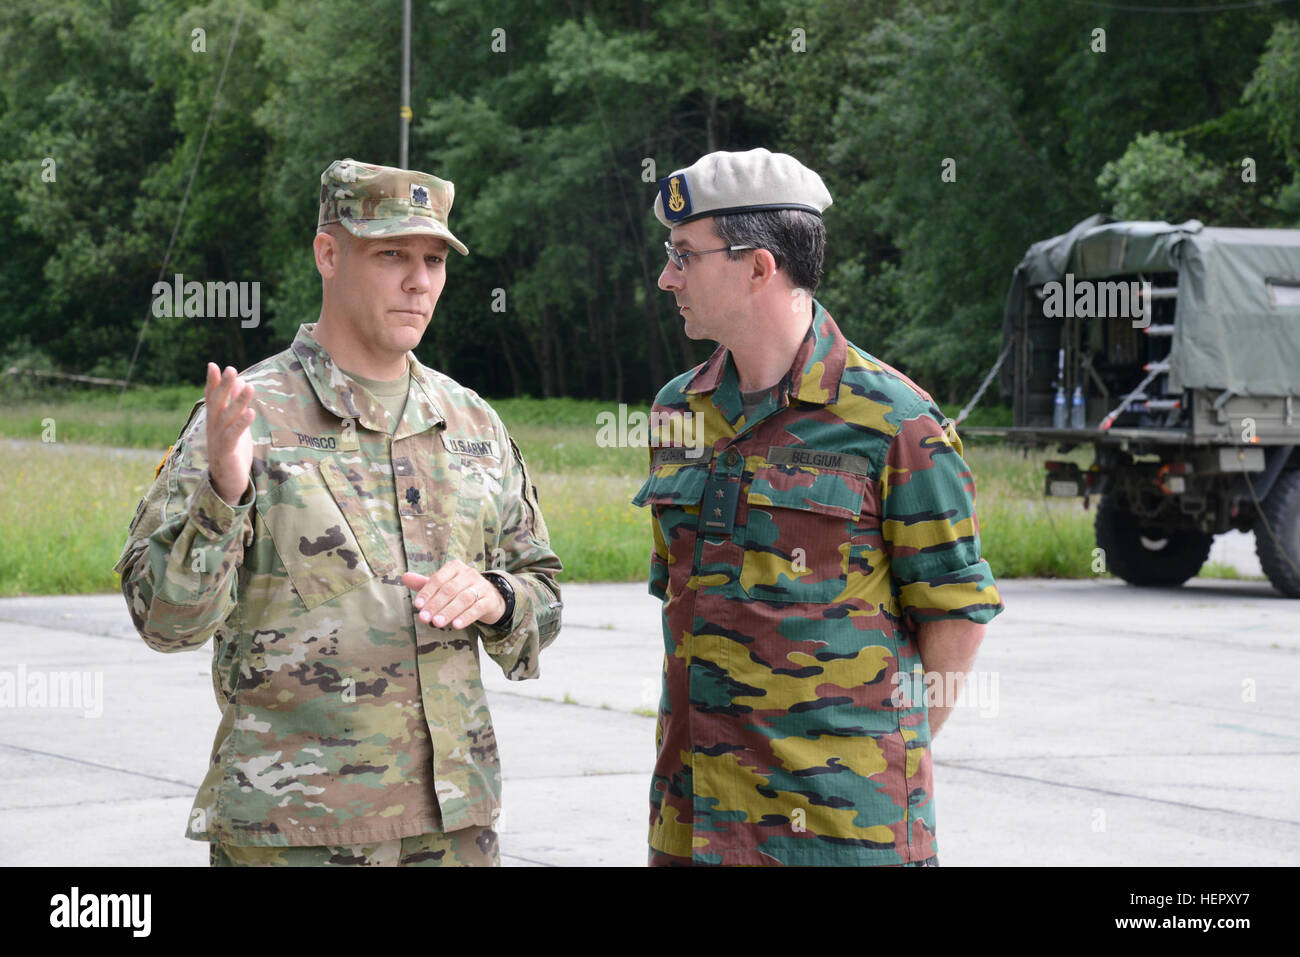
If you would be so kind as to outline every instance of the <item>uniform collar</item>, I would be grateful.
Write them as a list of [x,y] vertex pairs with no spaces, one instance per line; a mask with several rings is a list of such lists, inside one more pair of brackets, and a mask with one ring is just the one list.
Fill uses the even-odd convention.
[[[345,375],[314,335],[316,323],[301,324],[290,349],[300,363],[321,405],[341,419],[355,418],[362,427],[376,431],[387,432],[387,412],[365,389],[354,390],[352,380]],[[433,398],[436,391],[433,372],[422,365],[409,351],[406,355],[411,379],[407,402],[402,420],[393,436],[395,440],[444,424],[445,419]]]
[[[831,403],[837,396],[846,361],[847,343],[830,314],[814,299],[813,319],[788,372],[778,385],[778,408],[786,406],[793,398],[809,404],[824,405]],[[720,345],[683,389],[684,394],[706,394],[714,391],[714,404],[734,423],[741,409],[738,374],[731,351]]]

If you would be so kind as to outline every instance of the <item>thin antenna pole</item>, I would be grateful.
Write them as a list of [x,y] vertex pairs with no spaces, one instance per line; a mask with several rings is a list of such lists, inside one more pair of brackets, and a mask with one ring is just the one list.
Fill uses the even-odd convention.
[[411,0],[403,0],[402,72],[401,83],[400,130],[399,151],[399,167],[405,169],[409,167],[408,159],[409,129],[412,113],[409,103],[410,99],[410,46],[411,24]]

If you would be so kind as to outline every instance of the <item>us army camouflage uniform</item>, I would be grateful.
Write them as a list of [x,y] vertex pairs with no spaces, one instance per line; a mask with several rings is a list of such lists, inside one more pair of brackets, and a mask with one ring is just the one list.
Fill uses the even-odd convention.
[[215,867],[280,866],[494,866],[499,864],[499,852],[495,833],[490,827],[467,827],[455,831],[423,834],[394,840],[352,845],[281,847],[239,846],[215,843],[210,844],[210,864]]
[[[405,411],[394,433],[392,416],[370,393],[344,375],[304,324],[289,349],[246,370],[241,378],[254,387],[252,487],[234,508],[218,498],[207,474],[204,412],[200,401],[139,507],[116,569],[136,628],[149,646],[164,653],[194,649],[213,639],[213,686],[222,715],[208,770],[190,814],[187,837],[246,848],[374,844],[425,834],[491,827],[499,810],[501,786],[496,741],[480,676],[479,643],[511,680],[537,676],[539,652],[556,636],[560,621],[557,559],[521,456],[496,413],[475,393],[408,356],[411,380]],[[413,592],[399,581],[403,571],[431,574],[453,557],[479,569],[505,570],[517,596],[513,618],[498,628],[479,623],[462,630],[436,628],[413,615]]]
[[[898,693],[897,675],[922,671],[914,624],[958,617],[985,624],[1003,609],[989,566],[980,558],[973,481],[955,432],[946,437],[939,408],[909,379],[846,341],[828,313],[815,302],[813,323],[786,376],[746,422],[734,362],[726,348],[662,388],[654,407],[654,442],[678,447],[651,448],[651,472],[634,501],[653,510],[650,591],[663,600],[664,667],[650,802],[651,863],[742,864],[912,864],[937,855],[929,729],[924,697]],[[702,456],[683,446],[681,436],[703,435]],[[671,421],[689,412],[695,433]]]

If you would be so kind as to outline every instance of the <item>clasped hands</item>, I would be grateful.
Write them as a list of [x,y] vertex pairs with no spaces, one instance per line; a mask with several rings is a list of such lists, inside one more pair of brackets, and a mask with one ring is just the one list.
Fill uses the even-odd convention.
[[401,578],[402,583],[418,593],[412,601],[420,619],[437,627],[445,627],[449,621],[452,628],[459,630],[475,622],[482,622],[489,625],[498,621],[506,611],[505,600],[495,586],[476,569],[457,559],[451,559],[430,577],[411,572],[404,573]]

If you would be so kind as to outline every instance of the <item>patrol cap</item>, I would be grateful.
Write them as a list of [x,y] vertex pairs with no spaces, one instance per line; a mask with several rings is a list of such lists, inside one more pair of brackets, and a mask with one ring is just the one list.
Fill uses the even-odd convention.
[[467,249],[450,231],[447,221],[454,197],[454,183],[422,172],[362,163],[349,158],[332,163],[322,174],[317,230],[331,223],[340,223],[353,235],[365,239],[410,235],[431,235],[445,240],[462,255],[467,255]]
[[800,209],[819,215],[833,202],[820,176],[790,155],[759,148],[743,152],[715,152],[708,154],[689,167],[674,172],[659,180],[659,195],[655,198],[654,213],[660,222],[670,227],[704,217],[765,210]]

